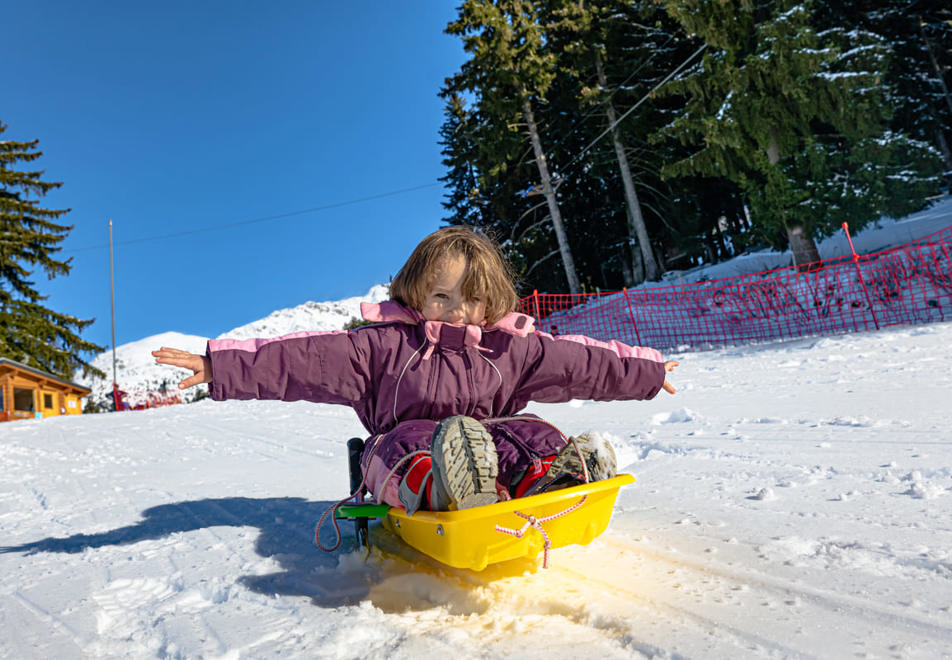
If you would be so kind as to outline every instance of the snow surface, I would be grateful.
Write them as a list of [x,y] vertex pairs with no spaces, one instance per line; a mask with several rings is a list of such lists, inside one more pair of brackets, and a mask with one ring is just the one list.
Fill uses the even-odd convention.
[[406,658],[446,652],[458,657],[886,657],[935,658],[952,655],[952,451],[949,394],[952,389],[952,323],[934,325],[678,355],[682,365],[672,378],[680,393],[646,402],[561,404],[531,407],[569,433],[594,430],[614,443],[621,467],[638,481],[622,491],[610,529],[588,546],[555,550],[548,571],[523,563],[476,573],[439,568],[408,553],[393,553],[397,541],[378,535],[389,551],[356,552],[348,525],[341,551],[324,555],[312,543],[312,528],[326,507],[347,494],[345,439],[363,432],[347,408],[302,403],[202,401],[191,405],[132,412],[32,420],[0,425],[0,591],[0,658],[277,658]]
[[[188,406],[0,423],[0,658],[407,658],[445,652],[460,657],[738,658],[847,657],[935,658],[952,656],[952,350],[952,323],[924,326],[666,356],[682,363],[671,379],[680,392],[648,402],[535,405],[529,408],[572,434],[590,430],[614,444],[620,467],[638,480],[621,492],[610,529],[588,546],[554,550],[548,571],[522,561],[475,573],[438,567],[378,529],[371,554],[355,549],[348,524],[341,550],[325,555],[313,545],[313,527],[327,507],[347,494],[345,439],[364,432],[347,408],[302,403],[202,401]],[[201,352],[206,338],[168,333],[118,348],[121,382],[127,390],[176,381],[180,374],[152,364],[148,351],[164,343]],[[241,337],[343,327],[357,307],[309,303],[224,334]],[[929,210],[898,222],[886,221],[855,238],[861,253],[910,241],[949,226],[952,203],[948,197]],[[763,270],[763,254],[679,275],[687,281]],[[824,259],[849,249],[823,243]],[[96,363],[111,375],[111,352]]]

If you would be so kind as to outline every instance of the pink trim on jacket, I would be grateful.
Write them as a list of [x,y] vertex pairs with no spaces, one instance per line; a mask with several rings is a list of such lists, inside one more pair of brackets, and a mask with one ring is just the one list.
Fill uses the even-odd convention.
[[584,335],[562,335],[554,336],[541,332],[537,332],[541,336],[548,337],[557,341],[570,341],[589,346],[601,348],[612,351],[621,358],[638,358],[658,362],[664,362],[662,354],[655,349],[648,347],[632,346],[613,340],[609,342],[603,342]]
[[379,303],[361,302],[361,312],[364,319],[373,322],[396,322],[415,325],[424,320],[424,329],[429,345],[421,357],[425,361],[429,359],[440,342],[444,327],[464,328],[463,345],[486,351],[481,345],[483,331],[501,330],[517,336],[524,337],[534,332],[534,321],[531,317],[513,312],[508,314],[495,324],[490,325],[456,324],[426,320],[421,313],[392,300]]
[[364,320],[372,322],[401,322],[409,324],[415,324],[424,319],[423,316],[418,312],[402,305],[395,301],[389,300],[378,303],[360,302],[360,309]]
[[332,331],[302,331],[278,337],[268,338],[258,338],[242,340],[232,339],[216,339],[208,341],[208,351],[212,352],[228,350],[235,350],[247,352],[256,352],[265,345],[275,342],[291,339],[304,338],[312,336],[340,334],[346,334],[346,330],[334,330]]

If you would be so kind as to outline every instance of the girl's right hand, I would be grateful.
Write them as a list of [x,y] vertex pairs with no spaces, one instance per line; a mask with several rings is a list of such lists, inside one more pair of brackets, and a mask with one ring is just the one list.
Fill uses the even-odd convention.
[[[676,361],[665,361],[663,365],[666,373],[672,372],[680,363]],[[666,378],[663,384],[663,389],[670,394],[675,394],[676,390],[673,385],[672,386]]]
[[157,364],[166,364],[191,370],[195,374],[185,379],[179,383],[178,388],[185,389],[203,383],[208,383],[212,381],[212,370],[211,363],[208,357],[173,348],[163,347],[160,349],[152,352]]

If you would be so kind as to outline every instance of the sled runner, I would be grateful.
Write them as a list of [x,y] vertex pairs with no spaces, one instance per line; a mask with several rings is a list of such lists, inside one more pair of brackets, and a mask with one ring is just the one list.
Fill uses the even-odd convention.
[[[410,517],[400,508],[363,501],[359,492],[354,497],[357,502],[342,504],[335,509],[335,519],[353,519],[356,525],[358,541],[368,546],[367,522],[373,518],[380,519],[384,526],[410,546],[448,566],[481,571],[488,565],[519,558],[534,558],[543,553],[543,566],[547,565],[549,550],[573,544],[588,544],[607,528],[620,486],[635,482],[631,475],[623,474],[610,479],[459,511],[419,511]],[[352,491],[357,491],[362,481],[359,463],[363,442],[355,438],[348,442]]]

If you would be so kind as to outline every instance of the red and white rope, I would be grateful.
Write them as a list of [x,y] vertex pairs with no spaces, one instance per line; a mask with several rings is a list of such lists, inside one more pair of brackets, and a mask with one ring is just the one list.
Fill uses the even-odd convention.
[[548,569],[548,554],[551,547],[551,541],[542,524],[562,517],[572,512],[580,507],[587,500],[587,494],[576,503],[561,512],[548,516],[538,518],[534,516],[518,511],[513,511],[513,513],[527,521],[519,530],[507,528],[497,524],[495,530],[521,539],[526,532],[531,528],[536,529],[542,536],[544,541],[543,564],[544,569]]

